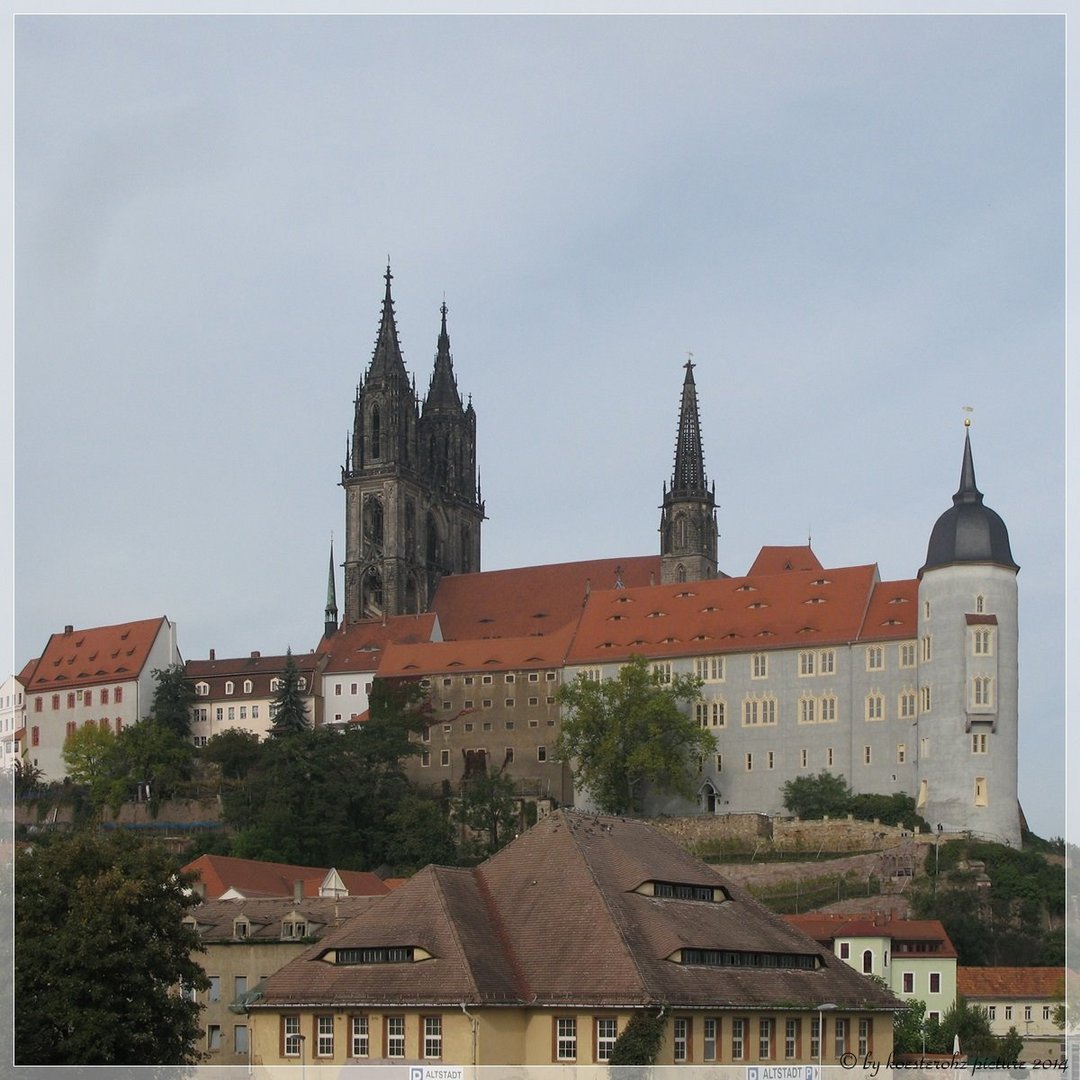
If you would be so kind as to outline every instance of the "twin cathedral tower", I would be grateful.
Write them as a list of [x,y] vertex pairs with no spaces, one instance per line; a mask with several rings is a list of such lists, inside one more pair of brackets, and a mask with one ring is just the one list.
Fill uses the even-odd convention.
[[[340,479],[346,493],[345,622],[427,611],[441,576],[479,571],[484,504],[477,475],[476,416],[471,400],[463,405],[454,372],[444,302],[429,390],[421,403],[405,367],[398,338],[388,266],[380,324],[371,361],[356,393],[353,427]],[[662,582],[693,580],[717,576],[717,534],[714,491],[706,481],[692,360],[687,362],[682,394],[674,469],[670,486],[665,484],[660,524]],[[325,614],[328,633],[337,622],[331,555],[331,586]]]

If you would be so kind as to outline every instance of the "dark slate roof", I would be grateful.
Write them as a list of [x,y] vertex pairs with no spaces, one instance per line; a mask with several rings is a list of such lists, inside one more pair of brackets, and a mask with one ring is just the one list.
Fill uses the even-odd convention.
[[1002,519],[995,511],[984,505],[982,493],[977,489],[969,434],[966,433],[960,485],[953,497],[953,506],[939,517],[932,530],[925,563],[919,572],[920,578],[926,570],[963,562],[990,563],[1013,569],[1019,569],[1012,556],[1007,529]]
[[203,942],[211,943],[237,940],[234,932],[235,920],[244,916],[249,922],[249,932],[243,941],[281,941],[281,923],[290,915],[302,916],[308,925],[310,936],[321,936],[326,930],[361,912],[381,898],[377,896],[351,896],[342,898],[306,897],[298,902],[290,898],[221,899],[209,900],[192,909],[191,913]]
[[[689,1007],[815,1007],[821,1000],[864,1010],[899,1008],[897,1000],[643,822],[560,811],[549,816],[484,863],[474,869],[427,868],[269,978],[261,1007],[304,1005],[364,1006],[382,1002],[592,1006],[659,1003]],[[817,956],[815,970],[690,966],[669,959],[681,947]],[[331,949],[410,945],[429,951],[435,958],[399,964],[335,965],[322,959]],[[727,899],[715,902],[660,898],[635,891],[653,880],[723,889]]]

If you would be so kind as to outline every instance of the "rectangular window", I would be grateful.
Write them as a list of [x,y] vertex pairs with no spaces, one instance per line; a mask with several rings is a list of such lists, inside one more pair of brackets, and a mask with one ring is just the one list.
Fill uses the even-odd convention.
[[369,1020],[367,1016],[352,1016],[351,1021],[351,1057],[369,1057],[370,1049]]
[[316,1057],[333,1057],[334,1051],[334,1016],[321,1015],[316,1017]]
[[787,1019],[785,1023],[785,1046],[784,1055],[787,1060],[795,1059],[798,1055],[798,1046],[799,1020],[795,1019]]
[[694,662],[694,672],[695,676],[706,682],[724,681],[724,658],[720,656],[697,657]]
[[741,1018],[733,1018],[732,1023],[731,1056],[733,1061],[739,1061],[743,1060],[744,1054],[744,1046],[745,1020]]
[[537,762],[547,762],[547,755],[546,746],[542,745],[537,747]]
[[800,701],[800,723],[807,724],[812,724],[816,722],[816,702],[814,698],[802,698]]
[[867,695],[865,716],[867,721],[875,721],[883,719],[883,695],[875,693]]
[[237,1054],[247,1054],[250,1050],[248,1026],[244,1025],[234,1025],[234,1049]]
[[858,1054],[864,1058],[872,1051],[872,1021],[868,1018],[860,1018],[858,1022]]
[[299,1057],[301,1044],[300,1027],[300,1017],[296,1015],[286,1015],[281,1018],[282,1029],[282,1052],[284,1057]]
[[832,747],[827,747],[825,757],[827,767],[832,767],[834,764],[834,751]]
[[747,752],[745,756],[745,769],[747,772],[752,771],[753,767],[753,756],[752,752]]
[[977,732],[972,734],[972,753],[977,754],[987,754],[987,734],[983,732]]
[[424,1059],[440,1059],[442,1055],[442,1032],[441,1017],[424,1017]]
[[490,674],[482,676],[481,681],[482,685],[491,685],[493,682],[493,678]]
[[385,1051],[385,1056],[389,1058],[405,1058],[405,1018],[401,1016],[387,1016],[384,1021],[386,1042]]
[[75,692],[68,692],[66,698],[66,704],[67,708],[71,709],[75,707]]
[[595,1031],[596,1061],[600,1062],[609,1060],[611,1056],[617,1036],[617,1020],[609,1018],[597,1018],[595,1022]]
[[870,745],[865,745],[863,751],[863,755],[864,765],[871,765],[871,757],[872,749]]
[[914,972],[903,972],[902,977],[902,992],[906,994],[914,993]]
[[221,722],[224,717],[224,711],[223,707],[217,707],[215,710],[215,715],[216,721]]
[[1045,1021],[1050,1020],[1052,1015],[1050,1006],[1044,1005],[1042,1008],[1042,1019]]
[[850,942],[844,941],[840,943],[840,950],[839,955],[841,959],[846,960],[850,959]]
[[[247,976],[234,976],[234,1000],[239,998],[247,992]],[[234,928],[234,936],[239,938],[248,936],[248,923],[238,923]]]
[[721,772],[723,768],[723,755],[719,753],[716,756],[716,771]]
[[676,1017],[673,1021],[673,1038],[674,1048],[673,1059],[675,1063],[681,1063],[689,1060],[690,1021],[686,1018]]
[[703,1059],[708,1062],[716,1061],[717,1056],[718,1028],[718,1020],[714,1018],[706,1018],[703,1022]]
[[874,646],[869,646],[866,651],[866,664],[867,670],[882,670],[884,667],[884,650],[882,646],[876,645]]
[[259,719],[259,704],[251,705],[251,713],[252,719]]
[[923,713],[927,713],[931,711],[932,700],[931,689],[930,685],[926,685],[921,688],[921,709]]
[[834,673],[835,667],[835,654],[833,650],[825,650],[820,653],[818,662],[819,674],[830,674]]
[[83,692],[83,702],[84,706],[92,706],[92,691],[87,690]]
[[54,711],[59,710],[60,706],[60,694],[53,694],[51,697],[51,707]]
[[849,1021],[844,1018],[837,1018],[835,1021],[835,1055],[838,1060],[847,1052],[848,1038],[848,1027]]
[[990,1005],[987,1010],[988,1012],[988,1019],[992,1021],[996,1020],[997,1009],[996,1005]]
[[899,666],[902,668],[910,668],[915,666],[916,660],[914,643],[904,643],[899,646]]
[[208,1002],[218,1002],[220,999],[220,976],[214,975],[209,977]]
[[811,676],[815,674],[814,653],[809,651],[804,651],[799,654],[799,676]]
[[897,744],[896,755],[897,764],[904,764],[906,761],[906,744],[900,743],[902,744]]
[[773,751],[767,751],[767,769],[771,770],[774,769],[775,763],[775,757]]
[[576,1024],[576,1018],[556,1018],[556,1061],[575,1061],[577,1057]]
[[992,632],[987,629],[979,629],[974,632],[973,649],[975,655],[984,656],[988,656],[992,655]]
[[1004,1009],[1004,1020],[1013,1020],[1013,1007],[1010,1005],[1006,1005]]
[[100,691],[100,704],[109,704],[109,692],[108,688],[102,688]]
[[431,758],[430,757],[430,751],[424,749],[421,753],[421,767],[429,767]]
[[984,807],[988,805],[987,781],[985,777],[976,777],[974,787],[974,806]]
[[820,1031],[821,1018],[819,1016],[811,1019],[810,1055],[811,1059],[816,1060],[820,1057],[820,1050],[821,1046]]
[[653,670],[658,682],[662,684],[670,684],[672,680],[672,666],[671,662],[662,662],[654,665]]
[[753,654],[752,661],[752,678],[766,678],[768,673],[768,659],[767,654],[761,653]]
[[247,706],[240,706],[240,713],[239,717],[242,721],[247,719]]
[[515,673],[507,673],[504,677],[505,683],[509,684],[515,682]]
[[808,767],[808,750],[804,748],[800,750],[800,767],[804,769]]
[[440,759],[442,767],[448,767],[450,763],[450,752],[447,748],[440,751]]
[[1032,1007],[1029,1005],[1025,1005],[1024,1010],[1024,1021],[1026,1022],[1032,1020]]
[[231,705],[228,709],[228,720],[232,722],[235,718],[235,707]]
[[34,699],[34,712],[38,713],[42,712],[43,706],[43,698],[39,696]]
[[929,662],[932,658],[932,653],[931,636],[927,635],[922,638],[922,662]]
[[351,695],[356,695],[358,690],[358,683],[352,683],[350,689]]
[[759,1060],[765,1061],[773,1059],[773,1023],[772,1019],[762,1017],[759,1021],[759,1045],[758,1052]]
[[207,1049],[210,1051],[216,1051],[221,1049],[221,1026],[213,1023],[207,1026]]

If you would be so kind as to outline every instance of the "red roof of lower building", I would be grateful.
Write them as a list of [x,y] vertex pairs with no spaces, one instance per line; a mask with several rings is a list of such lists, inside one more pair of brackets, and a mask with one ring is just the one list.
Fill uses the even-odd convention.
[[[319,868],[207,854],[199,857],[183,867],[183,872],[196,872],[205,888],[204,899],[216,899],[230,889],[235,889],[247,897],[293,897],[297,881],[303,883],[302,895],[306,897],[318,896],[320,886],[330,872],[329,868]],[[337,870],[350,895],[381,895],[390,891],[376,875],[366,872]]]
[[1065,969],[1061,967],[957,967],[957,993],[972,1000],[1017,998],[1063,1000],[1065,993]]

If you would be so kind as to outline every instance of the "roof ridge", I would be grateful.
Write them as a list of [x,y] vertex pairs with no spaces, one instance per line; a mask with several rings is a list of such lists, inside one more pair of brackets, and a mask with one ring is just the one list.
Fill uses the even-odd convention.
[[[502,951],[506,959],[513,982],[518,991],[520,1001],[527,1002],[536,997],[531,988],[525,971],[514,949],[494,897],[483,872],[482,864],[471,869],[471,873],[489,918],[494,928]],[[473,970],[470,964],[470,977]]]

